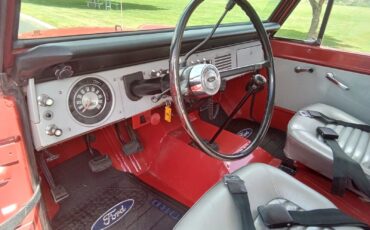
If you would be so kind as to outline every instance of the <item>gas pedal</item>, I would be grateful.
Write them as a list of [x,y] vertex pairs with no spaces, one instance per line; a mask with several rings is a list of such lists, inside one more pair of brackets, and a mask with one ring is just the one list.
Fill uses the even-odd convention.
[[88,162],[89,166],[89,167],[92,172],[96,173],[101,172],[111,167],[112,166],[112,162],[110,158],[106,155],[102,156],[96,156]]
[[125,142],[122,136],[121,135],[120,129],[118,124],[115,125],[115,130],[121,144],[123,153],[127,156],[137,153],[142,152],[144,148],[139,139],[137,134],[130,124],[126,121],[125,124],[125,128],[129,136],[130,140],[129,142]]
[[130,139],[130,141],[122,146],[123,152],[127,155],[131,155],[143,151],[143,147],[135,131],[130,124],[126,121],[125,126],[125,127]]
[[103,171],[111,167],[112,166],[112,162],[108,155],[103,155],[96,149],[95,149],[91,146],[91,142],[94,141],[95,141],[95,137],[91,135],[87,134],[85,137],[85,140],[88,152],[89,152],[92,158],[88,163],[90,170],[94,173],[102,172]]

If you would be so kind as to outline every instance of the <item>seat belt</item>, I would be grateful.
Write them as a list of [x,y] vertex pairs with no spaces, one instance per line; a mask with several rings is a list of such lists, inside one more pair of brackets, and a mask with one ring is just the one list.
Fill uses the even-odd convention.
[[322,122],[325,124],[328,124],[341,125],[345,127],[351,127],[357,129],[359,129],[363,131],[368,132],[370,133],[370,125],[359,124],[351,123],[339,120],[334,119],[327,116],[321,113],[321,112],[309,110],[303,110],[305,111],[300,111],[300,114],[307,117],[313,118]]
[[255,225],[254,227],[254,222],[251,211],[248,195],[248,193],[243,180],[238,176],[233,174],[226,174],[224,177],[224,182],[227,187],[233,198],[234,202],[238,208],[241,215],[242,222],[242,226],[243,230],[256,230]]
[[333,153],[333,176],[332,193],[342,196],[344,194],[347,184],[352,180],[359,190],[364,193],[368,197],[370,197],[370,183],[360,164],[347,155],[339,145],[337,141],[338,135],[334,130],[326,127],[318,127],[317,130],[318,134],[323,138],[325,143],[330,147]]
[[[258,207],[258,211],[264,224],[269,228],[275,228],[290,227],[294,225],[307,226],[326,227],[353,226],[362,228],[366,230],[370,230],[370,227],[366,224],[351,217],[345,214],[338,209],[321,209],[306,211],[288,211],[282,204],[272,204]],[[248,193],[243,180],[239,176],[232,174],[228,174],[224,176],[224,182],[227,186],[229,191],[232,196],[234,201],[240,212],[242,221],[242,230],[255,230],[254,222],[251,211],[248,197]]]
[[349,226],[362,228],[366,230],[370,229],[368,225],[349,216],[344,213],[338,209],[333,208],[329,209],[320,209],[305,211],[289,211],[281,204],[272,204],[258,207],[258,211],[265,226],[272,229],[277,228],[281,228],[295,226],[295,225],[309,227],[340,227]]

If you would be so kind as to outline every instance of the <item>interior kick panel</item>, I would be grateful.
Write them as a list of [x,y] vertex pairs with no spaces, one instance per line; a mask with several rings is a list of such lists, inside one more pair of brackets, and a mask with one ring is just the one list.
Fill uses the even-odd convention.
[[[27,97],[34,143],[36,150],[40,150],[50,146],[94,130],[133,116],[162,105],[166,99],[162,99],[157,102],[152,102],[151,96],[145,96],[136,100],[130,98],[124,83],[123,78],[127,77],[135,73],[141,72],[144,79],[149,79],[163,76],[163,74],[157,74],[168,71],[169,60],[161,60],[142,64],[77,76],[69,78],[45,82],[37,83],[34,78],[29,79],[28,84],[25,88]],[[192,55],[189,59],[190,63],[199,63],[207,61],[219,66],[219,70],[225,80],[240,76],[240,74],[245,73],[244,67],[254,63],[259,63],[263,61],[263,52],[259,42],[250,42],[246,43],[202,52]],[[244,70],[238,74],[235,70]]]
[[[281,58],[274,58],[276,75],[276,105],[293,111],[297,111],[309,105],[317,103],[322,103],[330,105],[340,109],[369,124],[370,124],[370,109],[369,105],[370,97],[370,77],[369,75],[352,72],[308,63],[295,61]],[[349,90],[344,90],[325,77],[329,72],[339,81],[349,87]],[[295,67],[310,68],[314,68],[312,73],[307,72],[295,73]]]

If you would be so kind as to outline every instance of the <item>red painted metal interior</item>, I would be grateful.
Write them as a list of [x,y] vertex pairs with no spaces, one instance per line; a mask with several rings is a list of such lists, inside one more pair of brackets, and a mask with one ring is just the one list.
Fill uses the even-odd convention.
[[[190,207],[212,186],[221,179],[224,174],[234,171],[250,163],[257,162],[278,166],[280,162],[263,149],[259,148],[246,158],[235,162],[223,162],[210,157],[191,144],[192,141],[183,128],[175,112],[171,123],[165,122],[162,118],[165,108],[159,108],[152,111],[148,111],[131,119],[145,148],[143,152],[130,156],[122,154],[121,145],[112,125],[95,132],[96,140],[93,145],[103,154],[108,154],[112,160],[115,168],[120,171],[132,173],[144,182]],[[310,170],[300,165],[296,178],[325,196],[344,211],[364,221],[370,222],[367,215],[370,211],[370,205],[364,203],[355,195],[348,191],[343,198],[334,197],[330,192],[330,181]],[[240,79],[231,81],[223,95],[218,95],[218,100],[228,113],[238,99],[242,97],[245,85],[248,80],[248,76]],[[77,138],[49,149],[53,152],[58,153],[61,157],[50,165],[52,167],[86,150],[85,144],[82,138]],[[217,140],[221,152],[233,152],[248,144],[247,140],[225,130]],[[216,131],[217,127],[199,119],[197,113],[190,114],[197,131],[205,138],[209,138]],[[280,108],[275,108],[272,126],[279,129],[284,130],[293,112]],[[47,205],[49,217],[53,217],[58,212],[58,205],[53,202],[47,189],[43,189]],[[260,93],[256,100],[255,117],[259,120],[263,114],[265,93]],[[237,115],[237,117],[248,117],[250,105],[246,104]],[[141,125],[138,118],[143,114],[147,122]],[[151,122],[153,117],[159,122]],[[123,132],[124,137],[128,135]],[[123,125],[122,121],[119,125]]]
[[[15,102],[10,98],[0,97],[0,109],[1,113],[0,118],[1,128],[0,137],[2,150],[7,154],[0,154],[0,189],[9,196],[4,199],[0,199],[1,214],[0,215],[0,223],[1,223],[11,216],[12,216],[14,212],[31,198],[33,194],[32,185],[32,180],[30,176],[30,168],[25,146],[23,140],[22,124],[21,124]],[[22,224],[25,226],[33,225],[35,227],[41,227],[40,223],[37,218],[34,217],[38,215],[38,205],[35,210],[31,211],[29,215],[23,220]]]

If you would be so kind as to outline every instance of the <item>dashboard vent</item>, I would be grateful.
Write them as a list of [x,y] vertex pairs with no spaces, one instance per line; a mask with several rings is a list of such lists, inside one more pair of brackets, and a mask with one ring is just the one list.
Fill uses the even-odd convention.
[[220,71],[224,71],[229,70],[233,67],[232,66],[231,54],[226,54],[228,55],[224,55],[215,57],[215,65],[218,69]]

